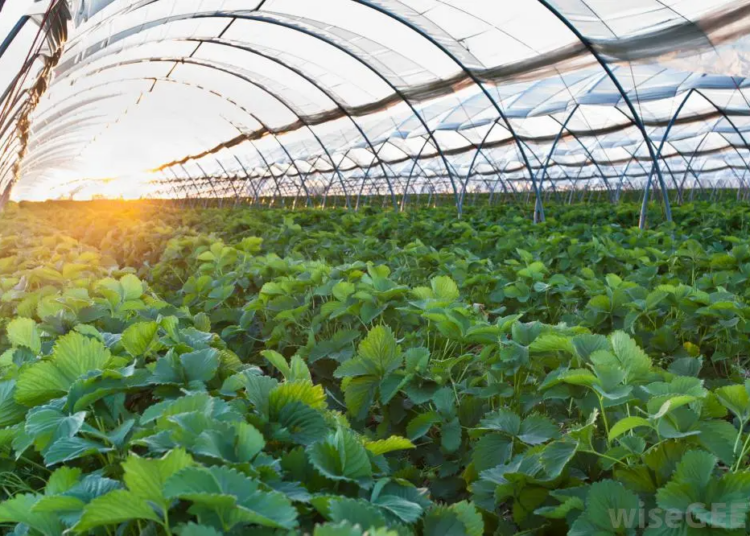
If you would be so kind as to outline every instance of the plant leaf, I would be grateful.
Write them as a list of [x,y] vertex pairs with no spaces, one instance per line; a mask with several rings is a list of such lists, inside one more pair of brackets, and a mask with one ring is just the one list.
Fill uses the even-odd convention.
[[309,446],[306,450],[311,463],[322,474],[328,478],[335,480],[343,480],[355,482],[366,485],[372,477],[372,469],[367,452],[353,432],[340,428],[323,440]]
[[82,534],[100,526],[109,525],[117,525],[126,521],[137,519],[143,519],[157,522],[161,521],[154,511],[145,500],[128,491],[122,490],[116,490],[94,499],[86,505],[80,520],[72,529]]

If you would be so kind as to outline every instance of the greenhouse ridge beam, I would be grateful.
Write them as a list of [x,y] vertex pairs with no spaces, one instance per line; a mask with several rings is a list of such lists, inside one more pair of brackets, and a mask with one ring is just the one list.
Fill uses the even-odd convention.
[[[548,0],[537,0],[560,20],[570,31],[574,33],[583,44],[591,53],[604,70],[622,96],[636,123],[643,136],[658,176],[663,195],[667,221],[672,221],[672,214],[667,190],[655,152],[649,136],[641,119],[631,100],[605,60],[601,56],[590,41],[560,12],[552,6]],[[643,229],[646,222],[641,222],[640,225]]]
[[[497,101],[490,94],[479,79],[452,53],[444,46],[420,28],[394,13],[391,12],[366,0],[352,0],[359,4],[364,5],[398,21],[423,37],[439,49],[462,69],[477,86],[490,102],[504,122],[508,130],[517,144],[518,150],[527,168],[536,193],[536,197],[539,204],[538,211],[535,211],[535,220],[544,221],[544,213],[541,204],[540,194],[530,162],[515,132],[515,130]],[[461,210],[462,201],[459,200],[459,213]]]

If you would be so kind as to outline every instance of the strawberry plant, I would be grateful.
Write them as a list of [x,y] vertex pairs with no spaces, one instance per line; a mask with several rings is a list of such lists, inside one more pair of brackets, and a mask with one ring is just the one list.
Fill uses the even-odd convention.
[[535,226],[519,206],[467,209],[462,221],[443,208],[407,212],[219,209],[192,210],[145,203],[11,205],[0,218],[0,522],[7,533],[33,535],[89,534],[207,536],[220,534],[405,535],[559,534],[744,535],[750,510],[750,332],[747,282],[750,270],[745,206],[699,204],[675,208],[675,224],[644,231],[630,227],[638,206],[550,206],[547,222]]

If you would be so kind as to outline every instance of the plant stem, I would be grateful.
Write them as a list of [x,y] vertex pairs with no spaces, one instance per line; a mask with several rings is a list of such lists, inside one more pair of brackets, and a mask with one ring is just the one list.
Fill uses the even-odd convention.
[[605,430],[607,435],[607,439],[606,439],[608,448],[610,445],[609,435],[609,431],[610,431],[606,414],[603,404],[603,398],[597,394],[602,414],[603,424],[604,422]]

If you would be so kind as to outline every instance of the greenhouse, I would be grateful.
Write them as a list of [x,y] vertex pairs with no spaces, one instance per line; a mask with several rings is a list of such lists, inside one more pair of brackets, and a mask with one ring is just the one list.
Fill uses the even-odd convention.
[[750,0],[0,0],[0,533],[15,536],[740,536],[750,534],[750,88]]
[[625,192],[636,191],[645,198],[658,190],[669,219],[669,205],[708,191],[732,189],[741,200],[747,195],[747,103],[745,71],[747,4],[729,0],[612,2],[605,0],[528,0],[513,3],[460,0],[443,1],[259,0],[58,1],[34,3],[36,14],[22,16],[3,42],[2,154],[0,181],[6,198],[13,190],[20,199],[86,188],[84,179],[106,178],[113,172],[152,172],[138,183],[148,197],[216,199],[246,203],[325,205],[329,197],[352,209],[376,195],[399,209],[430,195],[447,197],[460,211],[478,193],[486,203],[532,194],[541,220],[545,198],[585,191],[615,201]]

